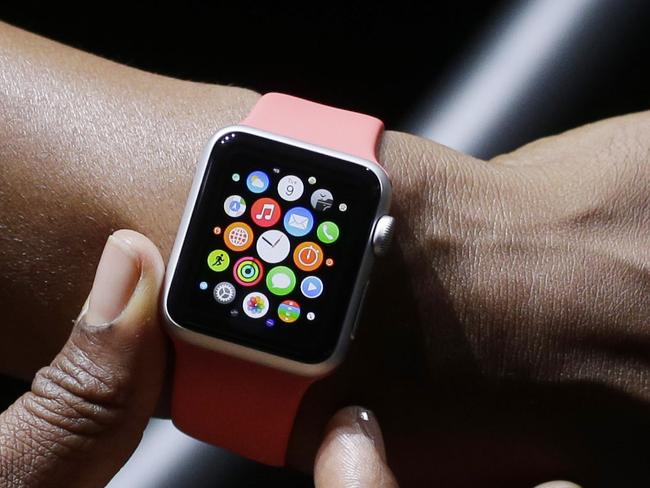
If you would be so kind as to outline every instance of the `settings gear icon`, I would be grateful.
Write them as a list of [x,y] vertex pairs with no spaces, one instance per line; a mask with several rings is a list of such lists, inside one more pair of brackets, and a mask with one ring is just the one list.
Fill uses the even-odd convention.
[[214,287],[213,294],[215,300],[220,304],[227,304],[231,303],[235,299],[236,293],[235,286],[228,282],[220,282]]

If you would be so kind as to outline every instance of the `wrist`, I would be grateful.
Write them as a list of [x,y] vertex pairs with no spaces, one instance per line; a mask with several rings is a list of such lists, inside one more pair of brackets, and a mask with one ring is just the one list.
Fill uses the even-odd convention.
[[[383,128],[382,122],[373,117],[330,107],[281,94],[273,93],[263,96],[239,129],[225,128],[216,134],[203,154],[168,266],[167,283],[163,299],[164,317],[176,347],[172,416],[177,426],[189,434],[265,462],[282,465],[297,406],[307,387],[315,380],[329,374],[341,362],[352,337],[375,252],[371,244],[389,236],[389,230],[382,232],[379,221],[386,222],[392,188],[383,170],[374,162],[376,145]],[[231,260],[236,259],[232,272],[226,268]],[[271,279],[275,272],[286,281]],[[281,324],[299,322],[289,328]],[[220,292],[229,287],[227,296]]]
[[10,340],[0,343],[0,371],[28,379],[59,350],[71,329],[69,310],[78,309],[86,298],[95,265],[107,235],[117,229],[131,226],[150,236],[167,256],[197,159],[206,140],[221,126],[239,122],[256,102],[258,95],[248,90],[176,80],[128,68],[0,23],[0,46],[6,55],[0,60],[0,67],[12,77],[0,81],[0,96],[4,110],[2,143],[6,149],[0,156],[4,183],[13,189],[2,201],[0,224],[8,231],[0,260],[1,282],[0,301],[6,305],[3,324]]

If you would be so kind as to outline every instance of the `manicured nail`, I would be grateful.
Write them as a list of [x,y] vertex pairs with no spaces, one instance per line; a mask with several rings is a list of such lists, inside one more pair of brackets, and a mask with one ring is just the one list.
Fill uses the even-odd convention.
[[141,265],[138,256],[131,248],[128,242],[116,235],[111,235],[108,239],[99,262],[89,300],[86,316],[86,322],[91,325],[100,325],[112,322],[119,316],[126,306],[139,280],[141,272]]
[[580,486],[574,483],[566,481],[552,481],[550,482],[544,483],[540,485],[538,485],[534,488],[581,488]]
[[386,455],[382,432],[374,414],[370,410],[363,408],[358,408],[356,422],[359,427],[365,436],[369,438],[373,443],[377,451],[385,462],[386,460]]

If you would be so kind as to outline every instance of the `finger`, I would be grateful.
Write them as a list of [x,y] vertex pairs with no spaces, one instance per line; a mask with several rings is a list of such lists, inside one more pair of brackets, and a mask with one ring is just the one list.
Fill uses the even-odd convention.
[[380,428],[375,417],[370,411],[357,407],[348,407],[338,412],[329,423],[326,434],[316,457],[315,470],[314,475],[316,488],[342,488],[352,486],[360,488],[370,487],[377,488],[396,488],[398,484],[386,462],[386,453]]
[[51,486],[82,487],[104,486],[135,449],[159,395],[164,365],[164,339],[157,322],[158,298],[164,271],[162,259],[156,247],[145,237],[135,232],[122,230],[109,237],[100,260],[90,296],[66,344],[50,365],[40,370],[33,381],[31,391],[25,394],[0,416],[0,486],[21,486],[40,487]]
[[536,486],[536,487],[533,488],[581,488],[580,486],[568,481],[550,481],[552,482],[547,482]]

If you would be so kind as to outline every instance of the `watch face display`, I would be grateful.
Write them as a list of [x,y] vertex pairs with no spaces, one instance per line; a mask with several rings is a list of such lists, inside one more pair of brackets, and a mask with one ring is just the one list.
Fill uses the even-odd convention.
[[167,309],[172,320],[181,326],[194,331],[302,362],[311,363],[322,362],[332,354],[338,341],[373,225],[381,194],[380,181],[373,171],[361,165],[243,132],[234,132],[217,139],[210,155],[167,297]]

